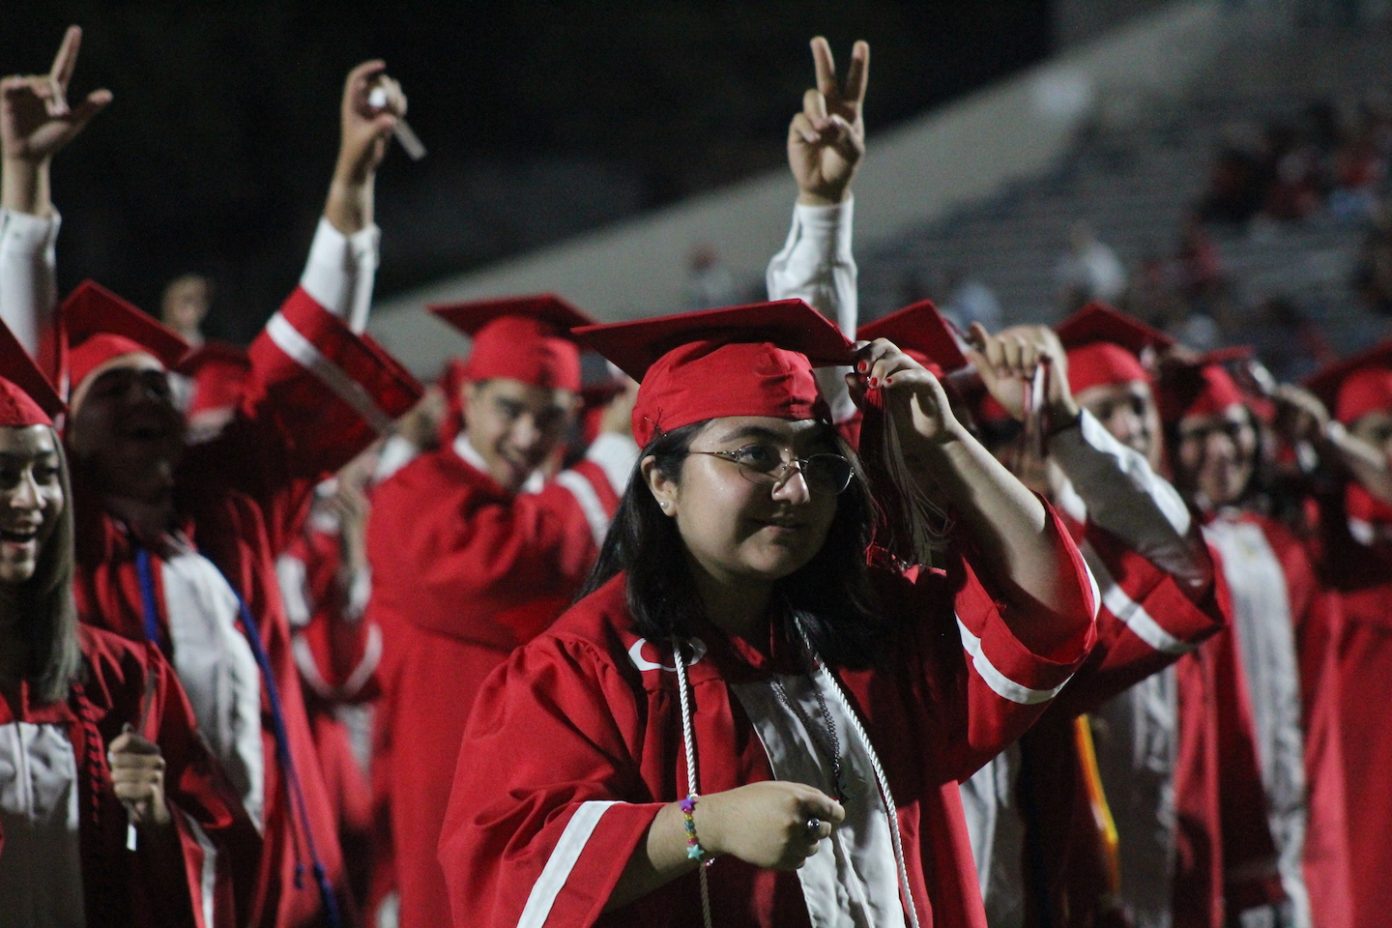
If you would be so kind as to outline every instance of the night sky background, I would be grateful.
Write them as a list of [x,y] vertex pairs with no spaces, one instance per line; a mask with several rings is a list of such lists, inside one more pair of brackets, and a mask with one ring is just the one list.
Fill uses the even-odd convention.
[[6,3],[0,34],[0,68],[6,73],[46,71],[67,23],[83,25],[84,39],[70,100],[107,86],[115,101],[54,164],[54,199],[65,220],[58,250],[61,292],[90,275],[153,312],[166,280],[191,269],[212,275],[218,288],[208,333],[235,341],[247,341],[296,281],[327,189],[337,145],[337,113],[344,75],[358,61],[381,56],[410,98],[409,120],[431,152],[415,164],[396,148],[379,174],[377,220],[384,234],[377,293],[386,296],[782,165],[786,124],[813,80],[808,38],[825,33],[842,68],[854,38],[866,38],[873,48],[866,122],[871,133],[1046,57],[1054,46],[1047,0],[963,0],[959,2],[610,0],[606,2],[205,2],[89,2]]

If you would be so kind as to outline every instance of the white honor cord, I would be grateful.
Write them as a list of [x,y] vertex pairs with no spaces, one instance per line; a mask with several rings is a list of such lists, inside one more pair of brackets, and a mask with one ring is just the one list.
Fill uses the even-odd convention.
[[826,678],[830,682],[833,696],[843,709],[854,732],[864,747],[876,778],[886,809],[901,887],[904,894],[909,923],[914,928],[919,928],[915,904],[909,883],[896,807],[881,763],[858,716],[836,680],[813,647],[799,617],[794,614],[794,625],[809,655],[824,668]]
[[[680,641],[673,637],[672,642],[678,686],[688,785],[688,794],[693,798],[698,797],[696,756],[688,689],[687,672]],[[698,862],[698,868],[704,927],[713,928],[707,873],[707,868],[703,862]]]

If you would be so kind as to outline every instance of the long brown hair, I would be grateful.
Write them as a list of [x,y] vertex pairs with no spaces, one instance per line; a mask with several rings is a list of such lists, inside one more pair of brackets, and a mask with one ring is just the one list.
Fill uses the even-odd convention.
[[34,688],[33,699],[39,703],[52,703],[66,699],[71,685],[80,675],[81,659],[77,631],[77,617],[73,594],[74,542],[73,498],[68,464],[61,439],[50,429],[58,460],[63,506],[53,531],[43,546],[33,577],[15,587],[0,587],[0,601],[18,617],[20,632],[26,644],[23,678]]

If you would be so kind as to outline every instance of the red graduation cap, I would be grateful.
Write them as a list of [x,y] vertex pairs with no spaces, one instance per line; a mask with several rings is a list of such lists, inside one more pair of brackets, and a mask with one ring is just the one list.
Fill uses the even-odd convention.
[[1251,359],[1251,348],[1224,348],[1209,352],[1191,361],[1176,361],[1165,365],[1157,385],[1157,402],[1162,419],[1168,424],[1175,424],[1185,417],[1221,415],[1234,405],[1246,405],[1249,398],[1224,366],[1229,361]]
[[35,425],[53,426],[54,420],[64,411],[64,404],[49,381],[41,372],[9,329],[0,322],[0,427],[23,427]]
[[1366,350],[1334,363],[1310,376],[1305,383],[1330,409],[1340,423],[1349,424],[1366,414],[1377,411],[1392,412],[1392,339],[1388,339]]
[[1070,388],[1075,394],[1093,386],[1119,384],[1150,380],[1150,376],[1142,362],[1147,353],[1172,347],[1176,342],[1172,337],[1100,302],[1091,302],[1054,328],[1067,352]]
[[64,373],[69,390],[73,393],[96,370],[117,357],[135,354],[151,356],[167,369],[172,369],[189,350],[189,344],[174,332],[127,301],[91,280],[80,284],[59,307],[60,325],[67,348],[67,369]]
[[188,407],[185,411],[186,417],[191,418],[207,412],[238,406],[247,379],[251,371],[251,359],[246,349],[226,342],[206,342],[186,354],[178,363],[175,371],[193,380],[193,388]]
[[472,338],[472,346],[466,369],[467,379],[475,381],[504,377],[545,388],[579,391],[582,385],[579,349],[569,331],[575,327],[592,325],[594,320],[554,293],[510,298],[432,305],[429,311]]
[[933,302],[925,299],[902,308],[883,317],[860,326],[856,337],[867,342],[881,337],[887,339],[926,367],[932,368],[936,374],[948,373],[966,367],[969,362],[962,349],[963,340],[956,327],[937,310]]
[[766,416],[793,420],[824,417],[828,414],[811,369],[815,366],[851,363],[853,346],[831,322],[799,298],[733,307],[576,329],[574,335],[641,383],[632,417],[635,440],[643,447],[655,436],[689,424],[723,416]]

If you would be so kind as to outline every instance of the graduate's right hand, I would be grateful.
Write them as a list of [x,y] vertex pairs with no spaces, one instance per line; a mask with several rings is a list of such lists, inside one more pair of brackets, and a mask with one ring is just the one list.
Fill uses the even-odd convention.
[[[785,870],[798,870],[815,853],[820,839],[826,837],[844,820],[845,812],[840,803],[813,787],[788,781],[765,781],[701,797],[695,813],[698,836],[707,850],[715,854],[731,855],[757,867]],[[820,825],[814,837],[806,827],[810,819],[817,819]]]

